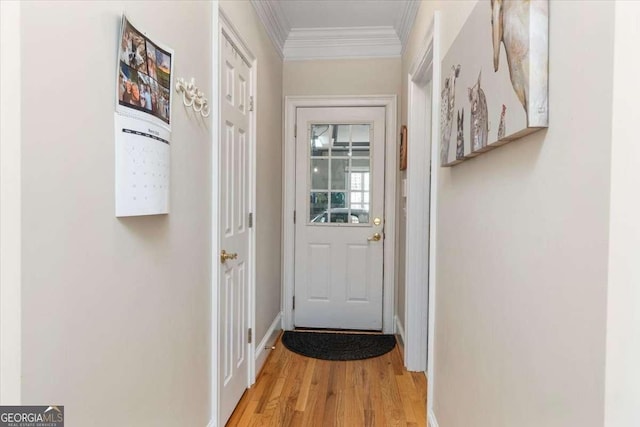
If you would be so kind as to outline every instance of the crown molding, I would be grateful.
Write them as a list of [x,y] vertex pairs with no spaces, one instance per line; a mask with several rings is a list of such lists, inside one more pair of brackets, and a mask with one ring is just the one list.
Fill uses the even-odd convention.
[[416,17],[421,2],[416,0],[410,0],[403,2],[402,11],[394,26],[374,27],[295,28],[293,30],[280,3],[272,0],[250,0],[253,7],[264,26],[267,33],[280,56],[285,60],[332,59],[343,58],[398,57],[402,54]]
[[293,60],[326,59],[349,58],[396,57],[401,56],[402,46],[394,28],[390,26],[380,27],[344,27],[322,28],[295,28],[291,30],[284,46],[284,60]]
[[264,26],[269,37],[273,43],[279,55],[283,57],[284,46],[291,29],[291,27],[281,6],[278,2],[263,0],[250,0],[253,7]]
[[410,0],[405,2],[402,13],[400,14],[399,18],[395,24],[395,27],[397,34],[402,46],[402,53],[404,53],[405,47],[419,9],[421,1]]

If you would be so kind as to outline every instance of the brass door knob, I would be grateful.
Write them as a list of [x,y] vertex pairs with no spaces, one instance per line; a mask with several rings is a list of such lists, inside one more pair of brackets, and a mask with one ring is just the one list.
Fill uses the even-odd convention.
[[237,259],[238,255],[237,253],[228,253],[224,250],[222,250],[220,255],[220,259],[221,263],[225,263],[227,260],[232,259],[230,260]]
[[380,241],[382,237],[381,234],[376,232],[373,236],[367,239],[369,241]]

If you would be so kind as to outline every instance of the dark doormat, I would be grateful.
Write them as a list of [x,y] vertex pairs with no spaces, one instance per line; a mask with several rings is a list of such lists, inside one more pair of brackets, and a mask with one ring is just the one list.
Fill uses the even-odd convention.
[[282,342],[289,350],[302,355],[318,359],[338,361],[359,360],[380,356],[392,350],[396,344],[395,335],[367,334],[337,333],[291,331],[285,331],[282,338]]

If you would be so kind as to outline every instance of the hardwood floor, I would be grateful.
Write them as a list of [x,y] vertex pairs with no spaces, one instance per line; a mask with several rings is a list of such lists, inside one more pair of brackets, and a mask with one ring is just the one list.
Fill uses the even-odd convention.
[[379,357],[360,361],[337,362],[313,359],[290,352],[279,340],[253,387],[246,391],[226,426],[340,426],[349,427],[372,426],[426,426],[426,379],[423,373],[406,372],[398,346],[391,352]]

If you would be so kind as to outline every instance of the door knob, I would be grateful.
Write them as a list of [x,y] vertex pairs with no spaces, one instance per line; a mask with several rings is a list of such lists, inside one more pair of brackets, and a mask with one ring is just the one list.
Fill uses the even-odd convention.
[[381,240],[381,234],[376,232],[373,236],[367,239],[369,241],[377,241]]
[[221,263],[225,263],[226,261],[227,260],[232,259],[230,260],[237,259],[238,255],[237,253],[227,253],[224,249],[221,251],[220,258]]

